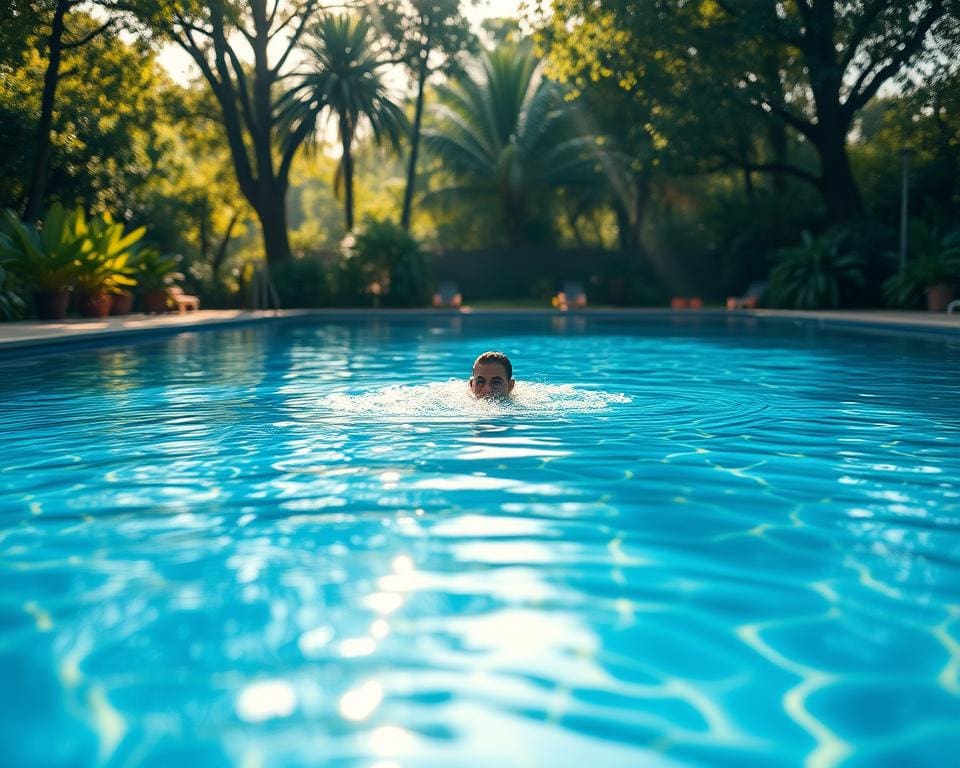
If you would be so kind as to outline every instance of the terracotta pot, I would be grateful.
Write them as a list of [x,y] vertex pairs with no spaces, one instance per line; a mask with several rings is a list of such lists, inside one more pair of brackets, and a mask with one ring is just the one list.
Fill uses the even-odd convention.
[[101,318],[109,316],[112,303],[112,295],[104,291],[99,292],[79,297],[78,308],[81,315],[85,317]]
[[945,312],[949,304],[953,300],[954,294],[953,287],[950,285],[937,285],[926,288],[926,294],[928,310],[932,312]]
[[110,315],[124,315],[129,314],[132,310],[134,294],[128,291],[124,291],[113,295],[113,299],[110,311]]
[[43,320],[63,320],[66,316],[70,295],[70,289],[61,289],[56,291],[44,290],[34,292],[34,301],[38,319]]
[[155,290],[143,292],[140,297],[142,310],[146,313],[163,313],[167,311],[167,303],[168,297],[166,289],[162,290]]

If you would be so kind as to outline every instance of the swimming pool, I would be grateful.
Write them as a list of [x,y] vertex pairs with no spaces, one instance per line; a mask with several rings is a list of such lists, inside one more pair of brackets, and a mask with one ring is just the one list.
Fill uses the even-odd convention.
[[[136,344],[3,358],[0,470],[0,674],[6,712],[0,721],[5,766],[315,765],[389,768],[431,766],[946,765],[960,745],[960,339],[819,330],[808,325],[737,318],[440,317],[291,323],[136,340]],[[511,354],[520,385],[511,405],[471,401],[462,382],[475,355],[491,347]]]

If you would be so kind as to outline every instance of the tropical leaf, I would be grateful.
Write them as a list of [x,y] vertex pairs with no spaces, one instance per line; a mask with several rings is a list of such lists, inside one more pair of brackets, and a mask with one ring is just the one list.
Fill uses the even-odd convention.
[[518,245],[546,229],[533,223],[550,221],[551,191],[568,186],[585,188],[602,185],[596,138],[579,128],[574,107],[564,101],[561,87],[541,76],[539,62],[529,46],[503,45],[482,55],[479,65],[438,90],[439,107],[434,111],[434,127],[424,131],[424,149],[438,160],[453,182],[424,194],[423,204],[446,207],[454,199],[472,209],[484,208],[500,212],[510,245]]
[[369,127],[377,144],[386,140],[396,149],[407,130],[407,122],[401,107],[392,101],[380,71],[389,64],[382,59],[374,44],[375,33],[369,22],[357,15],[325,13],[321,16],[305,38],[306,68],[298,75],[296,84],[278,101],[280,119],[285,125],[284,135],[294,137],[300,129],[310,131],[309,144],[316,141],[316,128],[324,111],[335,120],[343,154],[334,182],[336,188],[343,182],[345,217],[348,229],[353,225],[351,166],[346,163],[352,159],[352,148],[358,129],[364,125]]

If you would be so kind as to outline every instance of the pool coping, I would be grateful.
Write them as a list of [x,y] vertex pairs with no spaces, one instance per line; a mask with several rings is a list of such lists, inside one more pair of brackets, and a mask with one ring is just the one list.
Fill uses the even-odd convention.
[[459,310],[415,309],[349,309],[345,308],[260,311],[240,310],[206,310],[158,315],[137,314],[99,319],[70,319],[62,321],[20,321],[0,323],[0,351],[71,346],[78,342],[99,342],[115,339],[124,341],[143,335],[169,334],[313,318],[340,319],[403,318],[544,316],[567,317],[644,318],[755,318],[763,320],[797,321],[826,328],[867,329],[871,330],[960,336],[960,314],[879,310],[875,311],[855,310],[810,311],[762,309],[729,311],[721,309],[679,310],[652,308],[595,308],[563,313],[557,310],[532,308],[474,309],[465,306]]

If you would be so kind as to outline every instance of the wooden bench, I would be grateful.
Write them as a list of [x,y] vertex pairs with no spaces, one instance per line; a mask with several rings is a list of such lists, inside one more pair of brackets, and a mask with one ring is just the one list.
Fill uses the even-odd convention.
[[181,313],[185,311],[198,311],[200,303],[199,297],[192,295],[185,294],[180,286],[170,286],[168,289],[168,294],[171,300],[175,302],[177,306],[177,311]]

